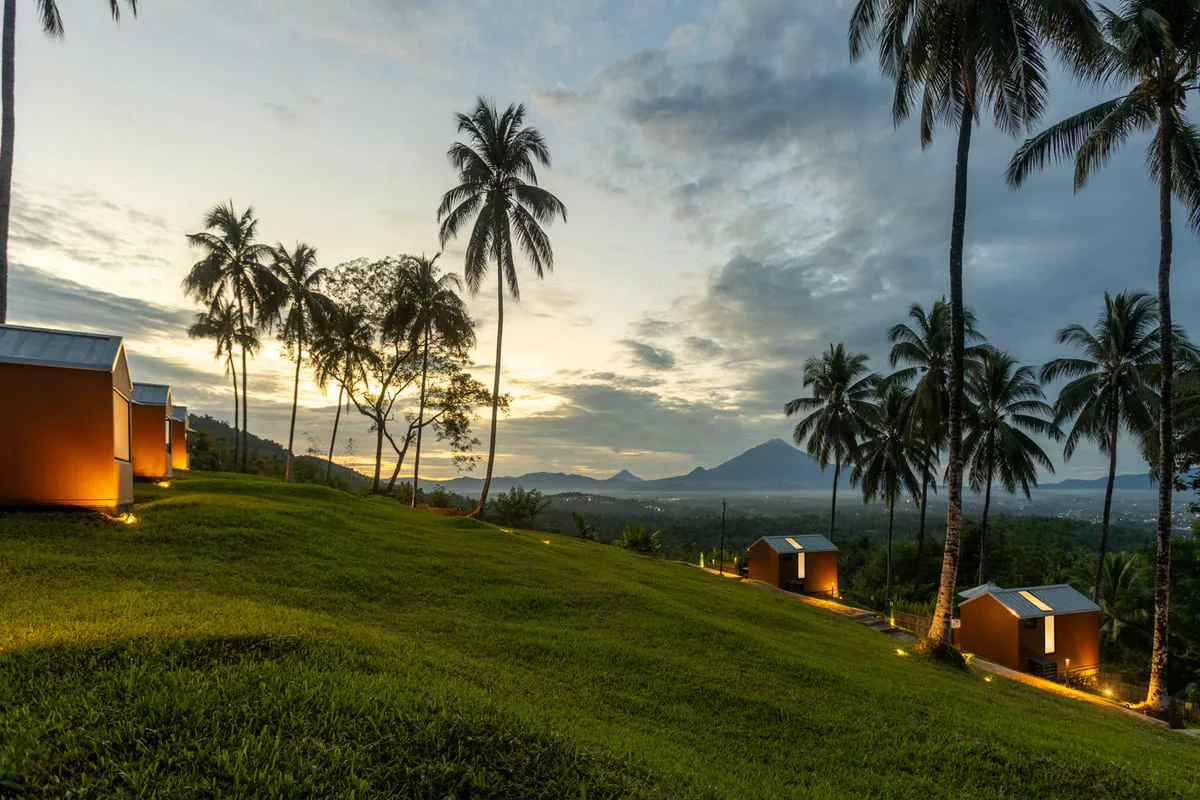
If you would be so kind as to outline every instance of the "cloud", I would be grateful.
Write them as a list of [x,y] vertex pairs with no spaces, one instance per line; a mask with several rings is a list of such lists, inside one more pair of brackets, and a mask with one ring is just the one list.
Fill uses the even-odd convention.
[[676,357],[670,351],[656,347],[648,343],[630,339],[620,341],[630,352],[631,363],[635,366],[659,371],[675,369],[676,364]]
[[299,120],[299,116],[297,112],[288,106],[279,103],[264,101],[261,106],[274,121],[282,128],[291,128],[298,124]]

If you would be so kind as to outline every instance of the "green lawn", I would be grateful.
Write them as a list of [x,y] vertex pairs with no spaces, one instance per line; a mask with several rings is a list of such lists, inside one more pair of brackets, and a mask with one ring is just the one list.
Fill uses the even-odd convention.
[[643,797],[1179,798],[1200,796],[1200,741],[1110,711],[896,654],[888,639],[846,619],[759,588],[586,541],[432,517],[389,501],[252,478],[196,473],[165,489],[145,487],[133,526],[84,515],[0,515],[0,797],[533,797],[556,798]]

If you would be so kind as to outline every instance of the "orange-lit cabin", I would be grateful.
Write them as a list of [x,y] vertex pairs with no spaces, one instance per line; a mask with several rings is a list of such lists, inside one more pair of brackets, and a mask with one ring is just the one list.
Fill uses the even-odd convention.
[[0,324],[0,504],[8,506],[58,505],[88,508],[116,514],[133,504],[130,403],[132,388],[123,341],[117,336]]
[[172,470],[189,470],[189,460],[188,441],[190,429],[188,425],[189,417],[186,406],[173,405],[170,424],[171,428],[170,444],[171,448],[171,462]]
[[132,460],[134,476],[152,480],[168,480],[172,475],[172,409],[170,387],[165,385],[140,383],[134,383],[132,395]]
[[786,590],[804,593],[837,595],[838,569],[838,548],[822,534],[808,535],[762,537],[748,548],[749,567],[748,574],[749,579],[765,582]]
[[1052,678],[1062,675],[1090,675],[1099,669],[1099,607],[1067,584],[1005,589],[989,583],[960,593],[957,645],[962,650],[1018,671],[1029,672]]

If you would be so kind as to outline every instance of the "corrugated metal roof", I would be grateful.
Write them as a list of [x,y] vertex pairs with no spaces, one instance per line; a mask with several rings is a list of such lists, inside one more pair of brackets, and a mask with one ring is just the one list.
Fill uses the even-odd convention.
[[151,384],[134,382],[131,399],[135,403],[146,405],[165,405],[169,404],[170,387],[167,385]]
[[[1092,611],[1098,611],[1099,607],[1085,596],[1067,584],[1025,587],[1004,589],[990,583],[961,592],[960,596],[970,600],[985,594],[989,594],[1021,619],[1026,619]],[[1038,603],[1046,606],[1049,610],[1038,607]]]
[[179,405],[174,405],[172,411],[172,416],[175,420],[186,423],[188,418],[187,407]]
[[9,325],[0,325],[0,362],[107,371],[111,371],[122,346],[122,337],[94,333],[46,329]]
[[777,552],[782,553],[813,552],[838,551],[837,546],[824,536],[819,534],[812,535],[780,536],[762,537],[760,541],[764,541]]

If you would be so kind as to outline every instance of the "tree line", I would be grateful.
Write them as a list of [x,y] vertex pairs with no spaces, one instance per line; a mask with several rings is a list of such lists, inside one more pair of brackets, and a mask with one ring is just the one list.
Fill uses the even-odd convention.
[[[305,243],[268,245],[258,240],[258,220],[251,207],[239,212],[232,203],[214,205],[204,217],[204,229],[187,239],[202,254],[182,283],[186,294],[204,306],[189,329],[189,336],[215,341],[215,359],[222,363],[233,387],[238,469],[246,471],[248,454],[248,362],[261,348],[264,334],[275,334],[295,364],[285,478],[291,481],[300,380],[306,358],[317,386],[324,390],[338,389],[325,478],[332,465],[342,413],[354,409],[367,420],[375,439],[372,492],[393,491],[411,446],[413,453],[411,502],[416,505],[423,440],[427,429],[449,448],[457,466],[470,468],[477,460],[472,425],[481,406],[492,408],[485,482],[474,514],[485,510],[495,456],[498,414],[507,412],[512,398],[500,392],[504,297],[520,298],[513,250],[523,253],[538,279],[553,268],[553,250],[544,226],[567,213],[562,201],[538,185],[536,167],[550,165],[549,150],[539,131],[524,124],[525,107],[514,104],[502,111],[482,97],[470,114],[456,114],[457,130],[467,141],[453,143],[447,154],[459,182],[444,194],[437,210],[441,247],[469,229],[462,277],[439,269],[440,254],[355,259],[328,270],[319,266],[316,249]],[[497,277],[497,330],[493,385],[491,389],[464,371],[476,340],[474,323],[466,308],[462,290],[478,291],[491,266]],[[385,443],[396,462],[385,489],[383,471]]]

